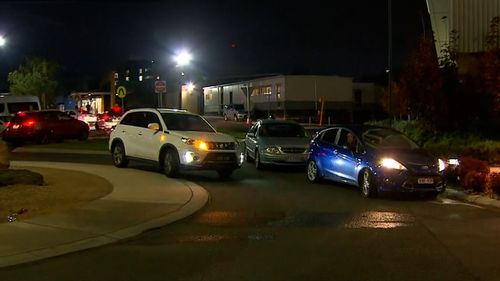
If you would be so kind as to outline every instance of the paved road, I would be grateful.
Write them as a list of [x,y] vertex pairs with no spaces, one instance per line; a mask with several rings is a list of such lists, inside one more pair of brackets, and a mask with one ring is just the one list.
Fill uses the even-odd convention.
[[[448,200],[442,201],[413,198],[385,198],[370,200],[363,199],[357,190],[351,187],[325,183],[314,185],[307,182],[302,169],[276,169],[260,172],[248,164],[243,169],[235,172],[232,180],[220,182],[215,172],[192,172],[183,175],[206,188],[211,194],[210,202],[205,208],[193,216],[169,226],[145,233],[126,242],[30,264],[0,270],[0,280],[260,280],[500,280],[500,214],[498,210],[486,209]],[[135,168],[155,170],[152,166],[132,164]]]

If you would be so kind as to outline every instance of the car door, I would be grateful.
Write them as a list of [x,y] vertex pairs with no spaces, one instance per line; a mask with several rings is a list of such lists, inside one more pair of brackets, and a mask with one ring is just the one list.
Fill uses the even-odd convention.
[[121,138],[124,145],[127,156],[136,157],[140,156],[139,152],[142,144],[138,136],[139,131],[142,125],[142,119],[144,115],[144,112],[138,111],[136,112],[132,112],[125,115],[119,126],[116,127],[117,135]]
[[[141,158],[142,158],[154,161],[159,161],[159,155],[160,145],[163,143],[160,139],[163,133],[163,129],[160,121],[160,117],[154,112],[144,112],[144,121],[142,125],[138,130],[137,134],[138,134],[137,138],[141,143],[142,145],[138,147]],[[160,130],[157,131],[152,129],[148,129],[148,125],[152,123],[156,123],[160,125]]]
[[[361,161],[357,151],[360,143],[355,134],[351,131],[345,128],[342,128],[339,134],[337,141],[337,157],[335,171],[336,175],[344,181],[350,183],[354,184],[357,182],[357,178]],[[348,139],[354,140],[354,143],[350,143]]]
[[337,152],[335,144],[337,136],[339,129],[337,128],[327,129],[320,137],[319,144],[317,148],[317,163],[323,173],[324,177],[332,179],[337,179],[335,168],[335,163],[337,156]]
[[255,150],[257,143],[257,137],[256,132],[257,134],[257,129],[259,125],[260,124],[256,123],[250,128],[245,138],[245,145],[247,153],[247,155],[251,155],[253,158],[255,155]]
[[79,136],[79,133],[80,127],[75,125],[72,121],[72,118],[63,112],[57,112],[56,116],[56,120],[54,120],[55,124],[56,124],[54,134],[58,134],[60,140],[61,139],[75,138]]

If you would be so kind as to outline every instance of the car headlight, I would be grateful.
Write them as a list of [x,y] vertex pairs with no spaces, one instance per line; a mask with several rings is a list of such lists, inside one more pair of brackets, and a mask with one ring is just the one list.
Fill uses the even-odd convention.
[[275,146],[270,146],[272,147],[267,147],[265,151],[267,152],[265,153],[276,154],[280,154],[280,150],[279,148]]
[[184,142],[186,144],[190,145],[194,145],[195,141],[194,139],[186,138],[182,137],[184,138],[181,138],[182,142]]
[[399,170],[407,170],[406,167],[397,161],[391,158],[384,158],[380,161],[380,165],[385,168]]
[[446,165],[445,161],[441,160],[443,159],[438,159],[438,164],[439,170],[440,172],[445,170],[446,169]]
[[181,140],[186,144],[190,145],[194,145],[194,147],[200,150],[208,151],[209,149],[208,143],[204,141],[200,140],[195,140],[188,138],[182,138]]

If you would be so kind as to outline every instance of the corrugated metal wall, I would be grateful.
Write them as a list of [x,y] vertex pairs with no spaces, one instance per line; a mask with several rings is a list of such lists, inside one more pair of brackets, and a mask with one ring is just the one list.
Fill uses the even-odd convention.
[[444,44],[448,43],[450,31],[454,30],[458,32],[458,51],[467,53],[480,52],[484,49],[486,38],[491,20],[495,17],[500,16],[500,0],[427,0],[428,9],[429,11],[436,43],[436,47],[439,55]]
[[457,30],[459,35],[459,51],[468,53],[473,52],[478,52],[483,51],[490,23],[493,18],[500,15],[500,0],[450,0],[451,20],[450,24],[453,30]]

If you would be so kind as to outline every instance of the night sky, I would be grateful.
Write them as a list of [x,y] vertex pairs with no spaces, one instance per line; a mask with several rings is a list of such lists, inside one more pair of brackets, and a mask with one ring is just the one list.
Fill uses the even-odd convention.
[[[178,49],[187,48],[195,55],[190,69],[212,81],[229,77],[273,73],[342,75],[358,78],[382,75],[387,67],[387,0],[313,1],[185,1],[20,1],[0,3],[0,34],[6,36],[9,44],[0,50],[0,91],[7,90],[7,73],[16,69],[26,56],[41,56],[56,61],[61,67],[61,76],[66,77],[97,77],[130,59],[142,59],[153,60],[165,70],[173,68],[172,56]],[[393,52],[395,68],[399,68],[413,45],[425,28],[428,33],[430,28],[428,21],[425,0],[393,0]]]

